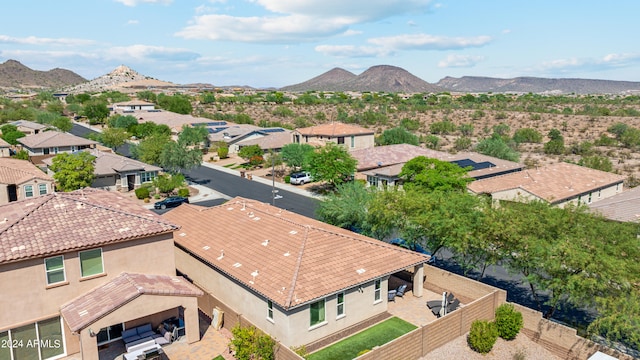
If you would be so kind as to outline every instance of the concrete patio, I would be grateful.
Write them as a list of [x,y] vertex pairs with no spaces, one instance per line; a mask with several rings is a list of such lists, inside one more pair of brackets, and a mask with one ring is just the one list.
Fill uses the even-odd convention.
[[432,300],[442,300],[442,294],[437,294],[424,288],[422,297],[414,297],[412,291],[406,292],[403,297],[395,297],[395,301],[388,302],[387,312],[393,315],[417,326],[421,326],[435,321],[437,318],[426,305],[426,302]]

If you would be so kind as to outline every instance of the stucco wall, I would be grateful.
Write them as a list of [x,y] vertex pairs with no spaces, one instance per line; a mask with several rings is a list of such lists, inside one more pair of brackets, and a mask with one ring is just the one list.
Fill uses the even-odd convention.
[[[309,305],[287,311],[274,304],[274,311],[273,322],[267,319],[267,303],[266,299],[239,283],[219,273],[211,267],[201,262],[176,246],[176,266],[178,270],[192,280],[195,284],[227,306],[276,339],[286,346],[296,346],[309,343],[318,340],[346,327],[356,324],[383,312],[387,311],[387,278],[381,282],[381,301],[374,304],[374,291],[373,282],[363,285],[361,290],[357,287],[348,290],[345,295],[345,317],[336,318],[336,294],[327,297],[325,305],[326,317],[326,324],[310,329]],[[203,309],[210,317],[212,309]]]
[[[499,191],[492,193],[493,200],[503,200],[524,202],[534,200],[541,200],[540,198],[522,189],[508,189],[510,190]],[[591,192],[591,202],[595,202],[617,194],[623,191],[623,185],[620,184],[607,187],[599,190],[595,190]],[[554,205],[562,208],[568,204],[589,204],[589,192],[586,193],[578,194],[573,198],[564,200]]]

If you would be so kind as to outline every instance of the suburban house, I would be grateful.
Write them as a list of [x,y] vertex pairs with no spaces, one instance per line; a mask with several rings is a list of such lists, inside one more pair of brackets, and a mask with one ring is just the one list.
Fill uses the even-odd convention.
[[182,129],[184,125],[191,125],[212,123],[210,119],[196,117],[189,115],[185,115],[158,109],[136,110],[126,110],[122,108],[114,108],[112,113],[126,116],[129,115],[135,117],[139,123],[152,122],[158,125],[165,125],[169,127],[175,139]]
[[17,139],[18,142],[23,149],[27,151],[33,163],[37,163],[46,158],[55,156],[56,154],[64,152],[69,153],[84,149],[95,148],[98,143],[95,141],[87,139],[64,132],[54,131],[46,131],[32,135]]
[[52,177],[44,172],[29,161],[9,158],[0,158],[0,204],[5,204],[20,200],[33,198],[54,192],[54,181]]
[[408,144],[395,144],[351,151],[351,155],[357,160],[357,178],[366,179],[369,186],[379,187],[401,185],[400,173],[405,163],[418,156],[423,156],[453,163],[465,168],[470,167],[468,176],[478,180],[520,171],[525,167],[521,164],[471,152],[464,152],[453,154],[420,147]]
[[212,126],[207,126],[209,130],[209,141],[212,143],[223,142],[227,144],[230,154],[237,153],[242,146],[259,145],[264,151],[273,150],[278,150],[283,146],[291,142],[291,131],[286,129],[277,127],[273,128],[263,128],[258,126],[247,124],[228,124],[226,123],[222,125]]
[[23,344],[23,346],[0,346],[0,359],[53,359],[80,353],[83,359],[98,359],[98,347],[120,339],[123,331],[144,324],[151,324],[154,330],[165,319],[182,316],[186,338],[189,343],[199,341],[197,298],[203,293],[183,278],[175,275],[175,266],[173,234],[179,227],[116,193],[90,188],[67,193],[53,193],[0,206],[0,261],[0,308],[7,310],[0,318],[0,341],[4,344]]
[[348,150],[371,148],[374,146],[374,131],[366,128],[355,125],[336,122],[332,122],[323,124],[294,130],[293,135],[293,143],[309,144],[316,146],[322,146],[329,142],[332,142],[340,145],[344,145]]
[[[111,152],[101,151],[97,149],[86,149],[85,151],[95,156],[94,165],[94,173],[96,176],[90,187],[108,190],[125,192],[133,190],[139,187],[143,183],[152,181],[157,175],[161,173],[162,168],[144,163],[137,160],[125,157]],[[49,168],[53,162],[53,158],[49,158],[42,161],[48,168],[47,172],[53,175],[53,173]]]
[[592,212],[597,213],[611,220],[622,222],[636,222],[640,221],[640,187],[635,187],[612,196],[600,201],[598,201],[588,205]]
[[156,104],[140,100],[131,100],[131,101],[115,103],[112,105],[114,111],[117,110],[124,111],[122,112],[141,110],[141,111],[154,110]]
[[567,204],[588,204],[608,198],[623,191],[624,176],[602,171],[568,163],[560,162],[535,169],[531,169],[487,179],[475,181],[466,186],[471,193],[489,195],[493,200],[526,201],[540,200],[561,207]]
[[243,140],[235,143],[239,150],[243,147],[257,145],[265,152],[273,151],[274,152],[280,152],[283,146],[291,143],[291,130],[280,128],[267,128],[256,131],[255,135]]
[[[407,270],[413,272],[413,296],[423,296],[424,266],[430,260],[429,256],[401,248],[263,203],[243,198],[235,198],[221,205],[208,208],[186,204],[164,214],[167,219],[182,226],[175,234],[176,269],[206,293],[203,298],[211,297],[224,304],[287,347],[304,345],[348,330],[387,311],[388,280],[392,274]],[[201,310],[215,319],[215,310],[203,302]],[[201,224],[215,224],[214,232]]]
[[16,126],[17,130],[23,133],[27,136],[37,134],[51,128],[47,126],[39,123],[26,120],[16,120],[18,121],[9,122],[9,124]]
[[0,138],[0,158],[9,157],[11,156],[11,151],[12,145]]

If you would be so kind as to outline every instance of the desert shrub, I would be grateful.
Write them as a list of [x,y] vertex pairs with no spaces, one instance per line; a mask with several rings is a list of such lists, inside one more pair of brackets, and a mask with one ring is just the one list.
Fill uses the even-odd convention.
[[485,112],[481,110],[476,110],[472,113],[471,117],[473,120],[477,120],[485,116]]
[[230,346],[236,353],[234,358],[241,360],[259,359],[266,360],[271,360],[275,358],[274,352],[275,342],[272,338],[267,335],[262,333],[254,327],[245,327],[235,326],[232,330],[233,340],[232,338]]
[[184,197],[188,197],[189,195],[189,189],[187,188],[182,188],[178,189],[178,196]]
[[229,149],[226,147],[222,147],[218,148],[217,152],[220,159],[224,159],[228,157]]
[[472,144],[472,143],[471,139],[465,136],[464,136],[455,140],[454,148],[459,151],[467,150],[471,148]]
[[448,134],[453,133],[456,129],[456,125],[452,122],[448,120],[444,120],[440,122],[435,122],[430,125],[430,132],[433,134]]
[[511,340],[515,338],[523,326],[523,317],[521,312],[515,310],[513,304],[506,303],[501,305],[496,309],[495,316],[495,322],[499,336],[506,340]]
[[583,157],[578,161],[578,165],[579,165],[594,169],[608,172],[612,172],[613,168],[613,165],[609,158],[605,156],[593,155],[591,156],[587,156]]
[[135,194],[138,200],[139,199],[144,199],[149,197],[149,188],[147,187],[140,187],[136,189],[135,190]]
[[513,140],[518,144],[525,143],[542,143],[542,134],[538,131],[532,128],[521,128],[516,130],[513,136]]
[[440,138],[434,135],[429,135],[420,140],[425,143],[427,147],[428,148],[436,150],[440,147]]
[[498,337],[498,331],[495,323],[484,320],[475,320],[472,324],[467,340],[470,347],[475,351],[484,354],[488,353],[494,345]]
[[286,183],[288,184],[290,181],[290,176],[288,175],[286,175],[283,180],[285,184]]

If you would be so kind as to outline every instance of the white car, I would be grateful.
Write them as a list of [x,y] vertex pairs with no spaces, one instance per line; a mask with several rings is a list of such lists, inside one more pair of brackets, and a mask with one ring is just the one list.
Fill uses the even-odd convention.
[[295,173],[290,176],[290,184],[299,185],[300,185],[311,182],[312,180],[311,176],[309,172],[297,172],[299,173]]

